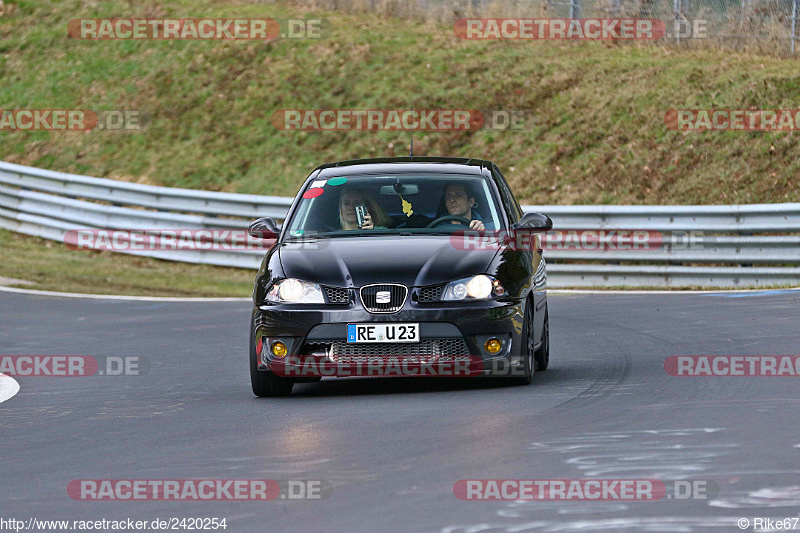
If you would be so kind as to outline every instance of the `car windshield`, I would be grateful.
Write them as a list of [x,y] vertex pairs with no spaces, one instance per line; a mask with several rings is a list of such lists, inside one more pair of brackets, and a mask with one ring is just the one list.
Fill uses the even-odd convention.
[[468,224],[476,220],[488,230],[501,228],[500,210],[489,185],[488,179],[480,176],[457,174],[398,174],[394,175],[343,176],[312,180],[303,192],[296,209],[286,226],[285,239],[294,239],[318,236],[330,237],[394,233],[447,234],[468,228]]

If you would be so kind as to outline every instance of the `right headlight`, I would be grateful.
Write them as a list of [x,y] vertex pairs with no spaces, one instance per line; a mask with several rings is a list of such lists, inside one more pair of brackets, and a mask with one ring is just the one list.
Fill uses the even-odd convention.
[[287,278],[275,282],[267,293],[266,301],[272,303],[324,303],[321,287],[318,284],[306,282],[292,278]]
[[449,283],[446,287],[442,296],[442,301],[476,300],[503,296],[507,293],[504,288],[497,279],[487,275],[483,274],[457,280]]

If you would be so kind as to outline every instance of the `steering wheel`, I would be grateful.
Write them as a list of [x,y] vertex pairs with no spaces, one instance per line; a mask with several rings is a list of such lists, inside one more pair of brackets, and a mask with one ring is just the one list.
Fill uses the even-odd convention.
[[427,225],[426,228],[431,228],[443,222],[450,221],[456,221],[465,226],[469,227],[471,221],[467,218],[455,215],[448,215],[437,218]]

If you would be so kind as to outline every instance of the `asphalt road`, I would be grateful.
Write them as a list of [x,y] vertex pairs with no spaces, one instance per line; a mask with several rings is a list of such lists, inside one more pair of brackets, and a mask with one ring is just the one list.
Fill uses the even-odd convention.
[[[493,381],[441,379],[352,379],[297,385],[290,399],[258,399],[251,395],[247,363],[248,303],[177,303],[73,299],[0,293],[0,355],[46,354],[141,357],[151,368],[143,376],[19,377],[19,394],[0,405],[0,518],[87,519],[226,517],[228,531],[453,531],[739,531],[737,519],[798,517],[800,502],[800,400],[797,377],[670,377],[663,364],[670,355],[800,355],[800,291],[719,294],[550,294],[552,368],[536,375],[531,387],[503,387]],[[182,479],[186,478],[320,480],[327,496],[321,500],[253,502],[75,502],[66,491],[71,479]],[[707,480],[719,486],[718,493],[706,499],[648,502],[592,501],[461,501],[453,495],[454,482],[467,478]]]

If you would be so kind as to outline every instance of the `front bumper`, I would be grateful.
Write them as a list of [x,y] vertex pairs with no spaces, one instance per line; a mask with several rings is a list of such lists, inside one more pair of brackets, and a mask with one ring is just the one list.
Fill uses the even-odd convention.
[[[252,340],[260,350],[258,354],[259,370],[265,371],[280,368],[287,360],[337,363],[361,363],[371,358],[399,358],[405,363],[419,361],[423,364],[433,361],[448,361],[458,357],[469,357],[470,375],[504,375],[520,365],[519,352],[522,345],[523,301],[510,301],[486,300],[478,302],[441,302],[404,308],[394,314],[372,314],[357,304],[338,309],[330,305],[263,305],[255,307],[252,315],[254,336]],[[347,324],[401,322],[411,322],[420,324],[420,343],[347,343]],[[277,357],[270,352],[270,345],[278,339],[288,347],[287,356]],[[484,348],[485,341],[493,337],[502,340],[502,349],[493,355]]]

